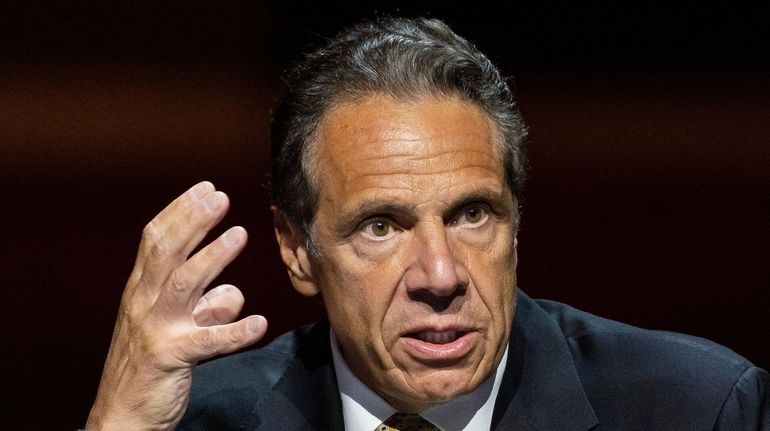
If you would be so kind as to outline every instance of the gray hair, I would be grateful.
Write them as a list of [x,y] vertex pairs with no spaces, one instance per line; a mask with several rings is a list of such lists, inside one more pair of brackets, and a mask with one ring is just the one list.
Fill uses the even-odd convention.
[[456,34],[444,23],[435,19],[382,18],[375,21],[360,23],[340,33],[325,46],[307,55],[290,73],[287,80],[288,93],[274,114],[271,137],[271,162],[272,168],[271,199],[282,212],[308,235],[318,206],[318,177],[312,155],[317,128],[323,117],[336,104],[378,93],[388,95],[398,100],[409,101],[425,96],[454,97],[473,103],[483,110],[495,123],[507,181],[516,207],[520,200],[527,167],[525,148],[526,130],[509,87],[492,62],[469,42]]

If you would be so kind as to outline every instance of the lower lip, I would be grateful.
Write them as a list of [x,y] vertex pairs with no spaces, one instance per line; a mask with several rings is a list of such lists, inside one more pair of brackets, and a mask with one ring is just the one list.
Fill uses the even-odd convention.
[[479,334],[475,332],[468,332],[452,342],[444,344],[435,344],[419,340],[415,338],[407,337],[402,338],[407,347],[408,352],[417,359],[425,362],[456,361],[466,356],[476,343]]

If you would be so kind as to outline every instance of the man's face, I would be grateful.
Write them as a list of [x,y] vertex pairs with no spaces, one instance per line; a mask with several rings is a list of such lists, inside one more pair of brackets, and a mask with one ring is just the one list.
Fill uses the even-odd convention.
[[452,98],[425,98],[408,104],[384,96],[372,96],[353,103],[340,104],[326,115],[319,128],[315,166],[319,182],[319,202],[312,232],[319,256],[312,259],[312,279],[321,293],[344,356],[354,373],[395,407],[407,411],[418,411],[476,389],[490,374],[501,360],[508,338],[515,307],[516,229],[514,221],[516,212],[496,145],[494,123],[475,105]]

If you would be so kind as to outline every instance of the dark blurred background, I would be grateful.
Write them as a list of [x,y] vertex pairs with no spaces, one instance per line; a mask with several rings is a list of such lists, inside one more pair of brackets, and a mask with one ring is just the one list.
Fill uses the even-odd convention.
[[531,171],[520,236],[520,284],[530,295],[564,301],[594,313],[642,326],[690,333],[723,343],[761,366],[770,368],[770,270],[770,38],[768,10],[731,5],[664,7],[545,2],[523,7],[473,1],[452,6],[392,1],[382,4],[271,2],[49,2],[32,0],[0,3],[0,194],[2,198],[2,271],[0,423],[15,429],[73,429],[83,425],[95,394],[123,286],[130,271],[142,227],[174,197],[199,180],[209,179],[231,196],[232,211],[214,235],[237,223],[250,231],[250,246],[218,280],[236,284],[246,292],[248,313],[264,313],[270,321],[268,339],[321,315],[319,304],[293,293],[274,247],[266,190],[270,108],[285,88],[280,74],[300,53],[318,45],[348,23],[381,15],[430,16],[442,18],[487,53],[515,83],[515,91],[530,132]]

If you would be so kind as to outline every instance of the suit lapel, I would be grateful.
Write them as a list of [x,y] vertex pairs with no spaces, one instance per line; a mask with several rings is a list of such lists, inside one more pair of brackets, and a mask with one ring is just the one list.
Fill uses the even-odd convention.
[[252,417],[254,422],[246,429],[269,430],[344,430],[342,407],[330,352],[328,322],[324,320],[314,325],[302,339],[296,358],[289,365],[284,374],[271,391],[257,406]]
[[588,430],[597,425],[598,421],[585,394],[570,351],[560,328],[535,301],[519,290],[517,296],[517,308],[512,327],[508,361],[496,403],[492,423],[492,430]]

